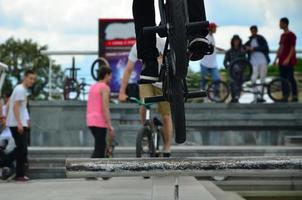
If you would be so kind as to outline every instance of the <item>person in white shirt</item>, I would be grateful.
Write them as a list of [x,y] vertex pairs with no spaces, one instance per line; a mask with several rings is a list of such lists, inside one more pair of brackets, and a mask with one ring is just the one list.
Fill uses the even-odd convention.
[[28,131],[29,123],[28,125],[29,117],[27,106],[27,100],[28,88],[32,87],[36,79],[36,75],[34,71],[30,70],[25,72],[23,82],[15,87],[9,101],[7,120],[7,125],[10,129],[14,138],[16,145],[16,181],[27,181],[30,179],[25,175],[26,171],[26,166],[28,150],[27,151],[28,141]]
[[209,26],[209,33],[206,38],[209,42],[209,44],[210,44],[215,47],[213,54],[204,56],[204,57],[201,61],[200,66],[201,64],[201,80],[200,85],[202,90],[205,90],[206,82],[206,78],[209,74],[211,77],[212,81],[219,81],[220,79],[217,60],[217,50],[221,51],[225,51],[223,49],[216,47],[214,35],[215,34],[217,29],[217,25],[214,23],[210,23]]
[[[170,106],[168,102],[160,102],[158,105],[158,110],[161,116],[163,123],[163,137],[164,141],[163,148],[163,157],[170,157],[170,151],[172,140],[173,131],[171,115]],[[140,60],[137,55],[137,48],[135,44],[132,48],[129,54],[128,61],[126,68],[123,75],[122,82],[119,94],[119,99],[121,102],[126,101],[128,97],[126,93],[127,86],[132,73],[136,62]],[[142,99],[153,96],[162,95],[161,87],[161,83],[155,83],[153,84],[141,84],[139,90],[141,100]],[[161,55],[163,54],[165,44],[165,40],[157,37],[157,47]],[[146,111],[144,107],[141,107],[140,111],[141,119],[141,123],[144,124],[145,120],[145,113]]]
[[[264,89],[263,83],[264,85],[267,74],[268,65],[270,61],[269,54],[269,49],[268,44],[266,40],[263,36],[258,34],[258,30],[257,26],[254,25],[250,27],[251,35],[248,42],[245,45],[245,47],[248,52],[250,62],[253,67],[253,71],[251,79],[252,83],[254,86],[254,102],[262,103],[265,102],[264,97],[263,99]],[[260,76],[260,81],[262,85],[261,88],[261,92],[260,96],[257,92],[257,89],[256,82],[259,76]]]

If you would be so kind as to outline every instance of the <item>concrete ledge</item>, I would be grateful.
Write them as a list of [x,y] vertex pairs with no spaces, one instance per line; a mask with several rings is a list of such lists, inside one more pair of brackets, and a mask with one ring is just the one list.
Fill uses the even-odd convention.
[[230,176],[243,175],[241,174],[251,175],[259,173],[263,175],[271,175],[283,173],[289,176],[302,176],[302,157],[260,157],[238,158],[224,157],[220,158],[214,157],[216,158],[178,158],[160,159],[156,158],[128,159],[67,159],[66,164],[66,175],[71,178],[92,177],[105,177],[128,176],[205,176],[203,175],[212,176],[226,175]]

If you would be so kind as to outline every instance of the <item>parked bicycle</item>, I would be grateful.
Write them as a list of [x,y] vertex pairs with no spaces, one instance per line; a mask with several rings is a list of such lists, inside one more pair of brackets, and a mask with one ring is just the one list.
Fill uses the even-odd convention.
[[136,139],[136,157],[140,158],[141,157],[154,157],[160,153],[159,146],[160,148],[160,142],[162,134],[162,127],[163,125],[161,121],[156,117],[151,118],[151,107],[152,103],[145,103],[134,97],[131,97],[127,99],[132,102],[136,103],[140,106],[143,106],[146,110],[145,122],[142,128],[138,131]]
[[91,74],[92,78],[96,81],[98,81],[99,77],[98,79],[99,69],[103,67],[108,67],[110,66],[108,61],[104,58],[102,57],[100,57],[94,61],[91,67]]
[[87,94],[88,94],[87,90],[87,86],[88,87],[92,85],[87,83],[85,78],[81,78],[80,88],[80,92],[82,95],[82,100],[86,100]]
[[72,67],[70,68],[65,69],[64,73],[66,73],[66,71],[69,71],[69,76],[65,76],[64,83],[64,99],[67,100],[75,100],[79,98],[81,88],[80,85],[77,80],[77,71],[81,69],[80,68],[76,68],[75,65],[75,59],[73,56],[72,61]]
[[[287,91],[290,87],[289,82],[285,80],[280,78],[274,78],[268,82],[264,84],[256,83],[258,84],[252,84],[250,81],[252,73],[252,67],[249,61],[240,59],[231,64],[229,70],[229,74],[233,80],[236,80],[236,82],[242,83],[241,93],[250,93],[254,95],[260,96],[264,96],[266,94],[275,102],[282,102],[288,100],[290,94],[284,94],[283,91]],[[229,84],[223,81],[216,81],[212,82],[209,77],[205,80],[207,81],[206,90],[208,94],[208,99],[214,102],[219,103],[226,102],[230,94],[231,90]]]

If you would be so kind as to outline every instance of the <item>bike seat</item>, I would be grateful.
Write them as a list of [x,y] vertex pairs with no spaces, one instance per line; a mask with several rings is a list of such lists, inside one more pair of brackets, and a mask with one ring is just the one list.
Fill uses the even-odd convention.
[[153,120],[154,125],[157,126],[163,126],[163,123],[156,117],[154,117]]

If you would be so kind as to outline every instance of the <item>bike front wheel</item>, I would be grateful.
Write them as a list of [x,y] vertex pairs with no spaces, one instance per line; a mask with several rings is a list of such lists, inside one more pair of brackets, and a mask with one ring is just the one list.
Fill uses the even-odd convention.
[[281,78],[277,78],[270,82],[267,89],[268,89],[268,94],[271,99],[276,102],[281,102],[288,101],[291,92],[291,88],[289,82],[286,80]]
[[182,0],[169,0],[167,1],[168,7],[168,17],[171,27],[168,31],[171,54],[172,58],[174,61],[172,64],[173,72],[175,77],[179,79],[185,79],[187,75],[188,66],[189,60],[187,47],[188,45],[186,30],[186,14],[185,10],[184,1]]
[[244,59],[238,59],[231,64],[230,69],[230,75],[234,81],[235,80],[241,82],[246,82],[250,80],[253,72],[253,69],[251,64],[248,60]]
[[183,81],[178,79],[174,79],[172,85],[171,83],[172,94],[170,97],[170,104],[172,119],[174,127],[175,137],[175,142],[179,144],[184,143],[186,140],[186,124],[185,113],[185,109],[184,102],[185,104],[184,95]]
[[207,90],[208,96],[208,97],[212,102],[221,103],[225,102],[229,96],[230,94],[229,86],[225,82],[221,81],[213,81],[209,86]]

